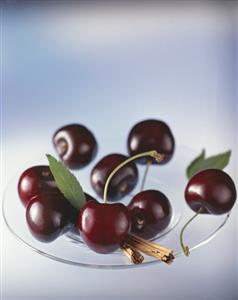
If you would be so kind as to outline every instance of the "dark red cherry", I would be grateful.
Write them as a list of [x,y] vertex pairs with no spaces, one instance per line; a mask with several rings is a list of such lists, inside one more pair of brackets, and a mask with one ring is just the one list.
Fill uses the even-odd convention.
[[[131,162],[119,170],[113,177],[110,182],[108,192],[108,201],[114,201],[118,200],[122,198],[126,195],[133,190],[138,180],[138,170],[135,163]],[[116,167],[127,159],[127,157],[121,154],[111,154],[104,157],[96,164],[91,173],[91,183],[93,188],[98,195],[102,198],[105,185],[106,181],[108,177],[115,168]]]
[[43,242],[50,242],[54,240],[61,234],[65,231],[70,221],[70,217],[72,212],[72,208],[67,200],[63,196],[58,193],[41,193],[34,197],[29,203],[26,210],[26,218],[28,226],[30,230],[34,237]]
[[97,143],[95,138],[92,132],[84,126],[79,124],[72,124],[63,127],[57,130],[53,137],[53,143],[58,154],[61,159],[68,168],[73,169],[79,169],[84,167],[92,161],[96,155],[97,151]]
[[130,229],[130,220],[128,211],[126,206],[120,203],[112,204],[103,204],[97,203],[93,201],[89,201],[88,203],[84,205],[80,212],[78,220],[78,225],[80,232],[80,234],[84,241],[90,248],[96,252],[106,254],[114,251],[119,248],[128,233]]
[[35,166],[28,169],[23,172],[19,179],[18,184],[18,190],[19,196],[24,206],[28,206],[27,205],[32,198],[33,197],[40,193],[53,191],[55,192],[59,191],[57,187],[52,174],[48,166],[40,165],[42,166]]
[[[79,234],[78,223],[78,214],[79,214],[77,210],[73,208],[71,216],[70,221],[72,225],[70,229],[70,231],[74,233],[75,234]],[[86,202],[92,201],[97,202],[97,200],[93,197],[90,195],[86,193],[83,194],[85,194]]]
[[201,213],[210,214],[223,214],[229,212],[233,206],[237,197],[236,193],[236,189],[233,181],[229,175],[223,171],[218,169],[207,169],[196,174],[190,179],[186,187],[185,192],[185,197],[186,201],[190,208],[196,212],[202,207]]
[[146,239],[150,239],[166,228],[170,222],[172,215],[172,209],[170,203],[168,199],[162,192],[155,190],[146,190],[141,192],[134,196],[128,206],[128,209],[130,213],[132,225],[131,232]]
[[[145,120],[136,124],[131,130],[129,134],[127,142],[128,150],[130,157],[140,153],[152,150],[156,150],[157,152],[165,155],[164,159],[159,164],[164,164],[168,162],[172,157],[174,152],[175,146],[175,141],[172,133],[168,125],[162,121],[156,120]],[[146,164],[149,158],[142,158],[137,161],[144,164]],[[152,163],[158,163],[153,160]]]

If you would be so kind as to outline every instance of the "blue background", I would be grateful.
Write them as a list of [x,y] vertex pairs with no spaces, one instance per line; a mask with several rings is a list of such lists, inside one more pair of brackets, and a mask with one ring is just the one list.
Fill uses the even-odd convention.
[[[237,55],[236,1],[184,1],[161,2],[137,2],[126,3],[92,2],[87,5],[85,1],[78,5],[20,5],[4,4],[2,11],[2,66],[3,80],[2,84],[3,190],[11,176],[47,151],[53,153],[51,138],[54,131],[64,124],[75,122],[84,124],[93,131],[99,142],[100,151],[98,156],[111,151],[126,152],[126,137],[132,125],[141,119],[154,118],[165,120],[173,130],[177,143],[185,145],[199,153],[204,146],[210,155],[230,149],[233,153],[228,171],[235,180],[237,176],[237,79],[236,75]],[[2,287],[4,299],[69,299],[73,298],[94,299],[237,299],[237,206],[232,218],[218,237],[205,247],[194,253],[189,260],[179,258],[174,266],[155,266],[136,270],[112,271],[101,271],[80,269],[50,261],[27,250],[16,242],[3,225],[3,272]],[[107,144],[107,140],[117,138],[117,150]]]

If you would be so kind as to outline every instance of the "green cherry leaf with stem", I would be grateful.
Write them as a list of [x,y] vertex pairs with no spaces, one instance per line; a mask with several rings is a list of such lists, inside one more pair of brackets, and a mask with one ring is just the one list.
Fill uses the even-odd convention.
[[205,157],[205,150],[202,150],[202,153],[189,164],[186,171],[187,178],[190,179],[194,175],[199,172],[206,169],[213,168],[219,169],[222,170],[228,165],[230,158],[231,154],[230,150],[223,153],[206,158]]
[[56,160],[52,155],[48,154],[46,155],[48,160],[50,169],[52,173],[56,183],[59,189],[65,197],[71,204],[74,207],[78,210],[86,203],[86,200],[85,195],[81,186],[76,177],[64,166],[62,162]]

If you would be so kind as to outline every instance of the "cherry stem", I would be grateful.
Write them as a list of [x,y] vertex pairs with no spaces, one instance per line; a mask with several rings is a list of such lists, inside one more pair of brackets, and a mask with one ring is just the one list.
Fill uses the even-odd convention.
[[144,173],[141,185],[141,187],[140,191],[143,191],[145,184],[149,169],[153,161],[151,160],[152,159],[148,160]]
[[107,201],[107,197],[109,184],[112,178],[119,170],[132,161],[144,157],[149,156],[153,158],[158,162],[162,161],[164,157],[164,155],[157,152],[158,151],[153,150],[152,151],[148,151],[134,155],[135,156],[130,157],[116,167],[109,175],[105,184],[103,198],[105,204]]
[[185,256],[189,256],[189,253],[190,255],[189,247],[184,245],[183,240],[183,235],[185,230],[190,223],[204,210],[202,209],[204,208],[200,207],[194,216],[187,221],[183,227],[180,233],[180,243],[182,248],[185,255]]

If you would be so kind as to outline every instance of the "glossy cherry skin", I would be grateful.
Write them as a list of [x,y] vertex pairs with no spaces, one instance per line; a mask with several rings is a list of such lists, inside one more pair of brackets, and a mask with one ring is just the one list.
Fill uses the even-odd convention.
[[32,198],[33,197],[40,193],[44,192],[48,192],[52,191],[55,192],[59,191],[55,182],[52,174],[48,166],[40,165],[42,166],[35,166],[28,169],[23,172],[19,179],[18,184],[18,193],[21,200],[24,206],[28,206],[27,205]]
[[[72,225],[69,230],[75,234],[80,234],[78,227],[78,214],[79,214],[77,210],[73,208],[72,211],[72,212],[71,216],[70,221]],[[93,201],[98,203],[98,202],[95,198],[90,195],[86,193],[83,194],[85,194],[85,198],[86,202]]]
[[79,124],[72,124],[62,127],[56,131],[53,137],[53,143],[58,154],[61,159],[68,168],[73,169],[79,169],[84,167],[92,161],[96,155],[98,147],[97,142],[92,132],[84,126]]
[[130,213],[132,225],[131,232],[146,239],[150,239],[166,228],[170,222],[172,215],[172,209],[170,203],[168,199],[162,192],[155,190],[146,190],[141,192],[134,196],[128,206],[128,209]]
[[[138,180],[138,170],[136,165],[133,161],[119,170],[112,178],[109,184],[108,195],[108,201],[116,201],[122,198],[134,189]],[[121,163],[125,161],[128,157],[121,154],[110,154],[101,159],[95,166],[91,173],[91,183],[93,188],[98,195],[102,198],[105,185],[107,179],[111,172]]]
[[67,230],[67,227],[70,223],[70,219],[72,212],[72,208],[68,201],[64,198],[62,194],[56,193],[42,193],[32,198],[32,199],[29,203],[26,210],[26,220],[29,228],[34,237],[43,242],[50,242],[54,240],[65,231]]
[[[168,125],[162,121],[158,120],[148,119],[150,120],[145,120],[138,123],[133,127],[129,133],[127,141],[127,145],[130,156],[134,156],[136,154],[152,150],[156,150],[157,152],[165,155],[163,160],[159,164],[164,164],[168,162],[172,157],[174,152],[175,146],[175,142],[174,137]],[[149,158],[142,158],[137,161],[143,164],[147,163]],[[157,163],[154,159],[151,163]]]
[[97,203],[93,201],[89,201],[88,203],[84,205],[80,212],[78,220],[78,225],[80,234],[84,241],[90,248],[96,252],[106,254],[114,251],[119,248],[122,243],[125,239],[130,229],[130,220],[128,211],[126,206],[120,203],[112,204],[103,204]]
[[223,171],[218,169],[207,169],[196,174],[190,179],[186,187],[185,192],[185,197],[186,201],[190,208],[196,212],[202,207],[201,213],[208,214],[215,214],[215,215],[227,213],[231,210],[236,200],[237,195],[235,186],[233,181],[229,175]]

